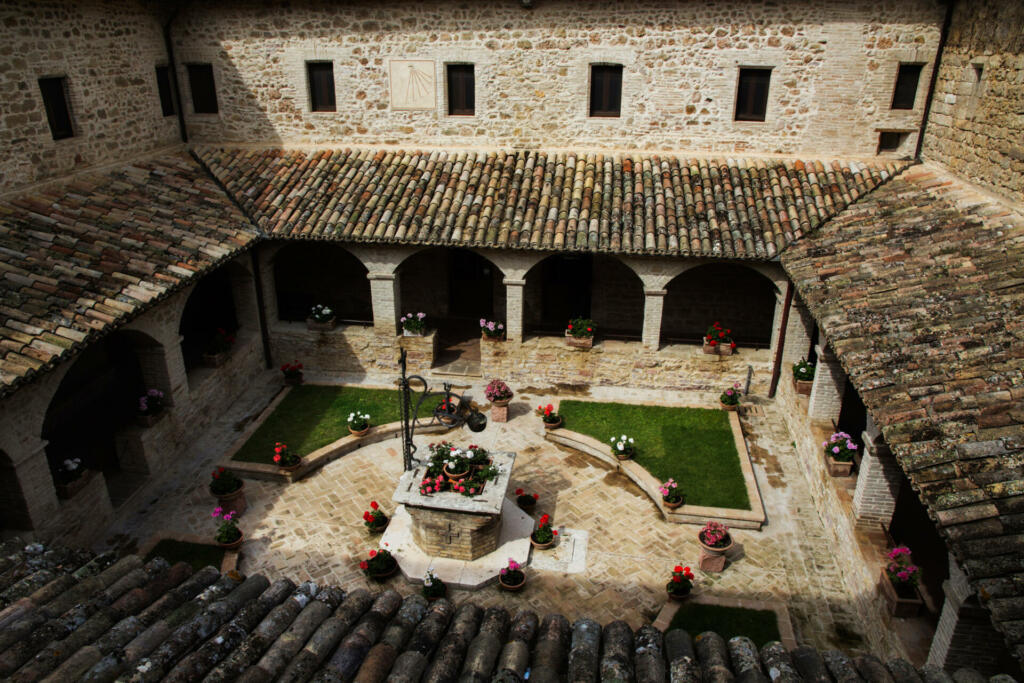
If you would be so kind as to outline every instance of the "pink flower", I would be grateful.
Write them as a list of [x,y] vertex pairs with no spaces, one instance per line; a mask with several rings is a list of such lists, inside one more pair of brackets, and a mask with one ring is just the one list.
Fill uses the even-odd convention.
[[838,454],[840,452],[840,448],[838,446],[834,446],[832,449],[832,451],[834,454]]

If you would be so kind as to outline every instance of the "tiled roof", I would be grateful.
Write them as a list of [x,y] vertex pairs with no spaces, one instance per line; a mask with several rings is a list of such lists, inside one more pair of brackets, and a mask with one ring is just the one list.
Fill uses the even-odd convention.
[[239,250],[257,236],[253,226],[195,160],[184,152],[130,164],[111,172],[81,175],[68,184],[0,202],[0,395],[44,367],[50,367],[97,334],[139,312]]
[[198,155],[265,232],[279,237],[322,238],[356,241],[761,259],[771,259],[786,245],[810,231],[905,167],[906,161],[804,161],[769,159],[690,159],[671,156],[550,153],[531,151],[488,152],[337,150],[312,151],[200,149]]
[[[524,608],[512,614],[498,606],[484,609],[468,601],[456,606],[444,598],[430,603],[418,595],[403,597],[391,589],[373,593],[362,588],[351,591],[259,576],[221,575],[211,566],[195,572],[184,562],[171,566],[160,558],[144,563],[134,554],[117,560],[110,554],[92,557],[82,552],[30,546],[21,549],[12,542],[0,543],[0,678],[13,681],[244,681],[248,682],[343,681],[410,683],[470,682],[533,683],[620,681],[647,683],[714,681],[865,681],[883,683],[953,683],[954,677],[934,669],[917,670],[902,658],[884,662],[871,655],[850,656],[835,650],[820,652],[805,645],[788,651],[778,642],[765,644],[759,651],[747,637],[724,638],[710,631],[692,637],[681,629],[664,634],[648,624],[634,632],[623,620],[602,626],[586,618],[571,624],[557,613],[540,617]],[[985,681],[977,672],[960,671],[956,681]]]
[[996,623],[1020,657],[1024,657],[1024,217],[982,197],[954,177],[928,167],[915,166],[784,252],[782,261],[871,414]]

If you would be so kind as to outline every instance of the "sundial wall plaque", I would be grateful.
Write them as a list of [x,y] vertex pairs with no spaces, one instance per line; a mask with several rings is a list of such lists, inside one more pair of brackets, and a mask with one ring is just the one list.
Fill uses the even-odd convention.
[[391,107],[395,110],[433,110],[436,106],[436,82],[435,63],[431,60],[410,60],[396,59],[390,61],[390,87]]

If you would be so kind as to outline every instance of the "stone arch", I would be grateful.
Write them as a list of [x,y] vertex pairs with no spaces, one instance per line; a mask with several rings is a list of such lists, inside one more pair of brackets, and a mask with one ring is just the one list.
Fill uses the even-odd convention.
[[524,332],[536,334],[561,335],[571,317],[593,318],[601,337],[639,340],[642,335],[644,307],[644,286],[635,269],[616,257],[602,254],[577,253],[551,254],[534,265],[525,275],[524,308]]
[[503,273],[493,261],[473,250],[463,248],[435,247],[418,251],[403,259],[396,269],[399,282],[399,298],[398,309],[400,314],[423,311],[437,323],[471,327],[470,323],[476,322],[475,334],[479,334],[478,319],[483,318],[505,318],[505,293],[502,285]]
[[229,264],[204,276],[195,284],[184,305],[179,324],[179,334],[181,338],[181,349],[186,373],[202,366],[204,353],[212,349],[215,338],[221,331],[230,338],[234,338],[240,326],[239,316],[235,293],[236,282],[246,276],[236,264]]
[[273,272],[277,314],[279,321],[304,321],[313,305],[320,304],[328,306],[334,311],[339,322],[372,323],[373,315],[368,270],[361,260],[345,248],[333,244],[297,242],[284,245],[273,256]]
[[25,495],[22,489],[14,463],[4,451],[0,449],[0,530],[28,530],[34,527]]
[[733,338],[741,347],[770,348],[776,300],[776,285],[769,276],[746,265],[730,263],[706,263],[688,268],[671,280],[667,285],[662,317],[661,343],[700,343],[708,326],[717,320],[730,329]]

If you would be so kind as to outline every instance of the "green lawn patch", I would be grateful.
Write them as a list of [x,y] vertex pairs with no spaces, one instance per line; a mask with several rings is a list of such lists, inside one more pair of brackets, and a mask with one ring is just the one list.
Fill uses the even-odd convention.
[[679,629],[686,630],[693,638],[706,631],[712,631],[727,639],[737,636],[745,636],[751,639],[758,648],[771,641],[781,640],[776,612],[769,610],[760,610],[685,602],[671,620],[668,630]]
[[304,456],[348,434],[347,420],[350,413],[357,411],[370,414],[372,426],[399,421],[399,392],[395,390],[383,390],[335,386],[300,385],[293,388],[266,420],[231,458],[240,461],[273,464],[274,444],[279,441],[286,443],[292,453]]
[[214,566],[219,572],[225,552],[224,548],[214,545],[200,544],[168,539],[161,539],[150,551],[144,559],[148,561],[156,557],[162,557],[172,565],[182,561],[189,563],[195,572],[207,566]]
[[634,459],[660,481],[673,478],[685,492],[686,504],[749,510],[750,504],[731,428],[725,411],[690,408],[633,405],[563,400],[558,413],[565,419],[564,428],[591,436],[609,446],[611,437],[624,434],[635,439],[637,451]]

